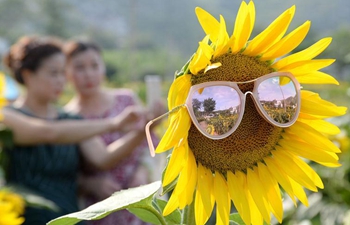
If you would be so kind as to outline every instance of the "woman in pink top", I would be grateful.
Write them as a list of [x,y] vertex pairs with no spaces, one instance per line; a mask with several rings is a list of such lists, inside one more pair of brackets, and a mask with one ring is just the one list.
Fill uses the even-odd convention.
[[[125,89],[107,89],[102,87],[101,84],[105,76],[105,66],[98,46],[88,42],[71,41],[66,44],[64,49],[67,59],[66,71],[68,78],[74,86],[77,94],[65,107],[69,111],[80,114],[87,119],[97,119],[114,117],[122,112],[126,107],[139,104],[137,97],[131,90]],[[143,158],[148,152],[144,131],[132,141],[140,142],[139,146],[125,153],[123,158],[116,167],[108,171],[99,171],[86,161],[83,169],[84,173],[80,182],[89,196],[85,199],[87,204],[92,204],[107,197],[116,191],[149,183],[149,172],[143,164]],[[127,211],[123,210],[112,214],[101,220],[89,222],[95,224],[111,225],[118,224],[133,225],[144,224],[139,219]],[[124,136],[126,133],[118,132],[105,134],[101,136],[105,143],[107,145]],[[160,109],[163,107],[154,107]],[[156,116],[150,115],[150,118]]]

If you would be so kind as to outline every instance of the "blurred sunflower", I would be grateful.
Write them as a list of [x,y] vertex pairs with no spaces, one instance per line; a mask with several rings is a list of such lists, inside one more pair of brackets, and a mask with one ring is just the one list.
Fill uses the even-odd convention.
[[[5,89],[6,85],[5,76],[1,71],[0,74],[0,109],[7,104],[7,102],[5,96]],[[0,112],[0,120],[2,120],[2,116],[3,116]]]
[[24,200],[18,195],[13,193],[6,190],[0,190],[0,225],[19,225],[23,223],[24,222],[24,218],[19,216],[23,214],[24,210]]
[[[195,127],[186,108],[181,108],[169,116],[169,126],[155,152],[160,153],[172,149],[173,151],[163,178],[163,187],[167,186],[177,178],[177,183],[163,213],[167,216],[177,208],[182,209],[194,201],[195,219],[197,225],[205,224],[212,213],[215,203],[216,207],[217,224],[229,224],[231,201],[246,224],[261,225],[264,221],[270,223],[272,213],[280,223],[283,217],[282,197],[280,191],[280,187],[289,195],[296,205],[296,197],[305,205],[309,205],[303,187],[316,192],[323,184],[319,176],[302,158],[308,159],[328,167],[335,167],[339,166],[337,153],[341,151],[325,136],[339,133],[338,127],[323,120],[330,117],[343,115],[346,110],[320,98],[319,94],[302,89],[300,114],[296,122],[288,128],[276,127],[265,121],[257,111],[252,100],[247,98],[243,119],[235,132],[226,138],[218,140],[213,140],[202,135]],[[304,50],[288,55],[293,50],[303,41],[310,28],[310,21],[307,21],[289,33],[285,35],[295,12],[295,5],[288,9],[277,18],[261,33],[248,42],[255,23],[255,7],[253,1],[247,3],[243,1],[238,11],[232,36],[228,35],[224,18],[220,15],[220,22],[202,8],[196,8],[196,14],[206,36],[199,44],[198,50],[177,75],[169,91],[168,106],[170,110],[185,103],[191,86],[208,81],[223,81],[242,82],[252,80],[275,71],[290,72],[300,84],[339,84],[333,77],[319,70],[333,63],[334,59],[315,59],[331,42],[331,38],[324,38]]]

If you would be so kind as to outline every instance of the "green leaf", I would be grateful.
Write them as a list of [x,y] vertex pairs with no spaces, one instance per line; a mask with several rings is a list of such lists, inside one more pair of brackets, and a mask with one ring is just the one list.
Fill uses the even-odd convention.
[[164,187],[163,187],[161,195],[163,196],[164,195],[167,193],[171,192],[175,187],[177,183],[178,179],[177,177],[176,179],[175,179],[169,184]]
[[175,72],[175,79],[183,75],[188,73],[189,72],[189,68],[188,67],[190,63],[194,56],[194,53],[191,57],[181,69],[178,73],[178,71]]
[[[167,224],[181,224],[181,213],[179,209],[177,209],[172,212],[172,213],[165,217]],[[162,213],[167,203],[167,202],[161,199],[156,199],[156,203],[159,208],[160,208],[161,212]]]
[[160,189],[161,182],[159,181],[150,184],[117,192],[108,198],[89,207],[83,210],[60,217],[49,222],[48,225],[70,225],[75,224],[83,220],[95,220],[103,218],[108,215],[116,211],[124,209],[130,209],[135,207],[140,208],[142,204],[141,201],[148,198]]
[[149,197],[143,200],[132,205],[132,207],[128,207],[127,210],[132,213],[145,222],[158,225],[161,224],[160,220],[158,219],[161,215],[161,211],[160,211],[158,206],[154,205],[153,201],[154,195],[150,195]]
[[136,216],[143,221],[147,223],[158,225],[162,224],[161,223],[159,220],[153,213],[146,209],[140,208],[131,208],[127,210],[132,213]]
[[232,224],[233,225],[245,225],[245,224],[242,219],[238,213],[232,213],[229,218],[230,222],[230,225]]
[[43,208],[49,210],[55,211],[59,211],[59,207],[53,202],[43,197],[39,194],[34,191],[22,186],[16,185],[6,185],[4,188],[9,190],[15,193],[20,195],[24,200],[26,204],[26,206],[29,206],[39,208]]
[[2,146],[10,148],[13,147],[14,143],[14,138],[13,133],[10,129],[6,127],[2,124],[0,124],[0,142],[2,145]]
[[[166,224],[181,224],[181,214],[179,210],[177,209],[167,216],[165,217],[162,216],[163,211],[167,203],[166,201],[158,198],[154,195],[134,205],[133,206],[133,207],[128,209],[128,212],[129,211],[145,222],[157,225],[162,224],[156,215],[158,214],[158,216],[162,217]],[[154,210],[158,211],[156,212],[158,213],[154,213]],[[150,206],[146,208],[145,207],[145,206]]]

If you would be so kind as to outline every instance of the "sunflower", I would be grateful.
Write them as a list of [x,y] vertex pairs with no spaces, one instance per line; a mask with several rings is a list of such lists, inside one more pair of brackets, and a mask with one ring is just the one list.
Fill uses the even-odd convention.
[[[0,109],[7,104],[7,102],[5,98],[5,91],[6,85],[5,80],[5,76],[1,71],[0,73]],[[3,116],[0,112],[0,122],[3,118]]]
[[10,192],[6,190],[0,190],[0,225],[19,225],[23,223],[24,222],[24,218],[19,216],[23,214],[24,210],[24,200],[18,195]]
[[[235,132],[226,138],[218,140],[212,140],[202,135],[193,124],[186,108],[183,107],[169,115],[169,126],[155,152],[161,153],[172,149],[172,153],[163,178],[163,188],[177,179],[176,185],[163,213],[166,216],[178,208],[182,209],[194,202],[196,225],[202,225],[209,219],[216,203],[217,224],[229,224],[231,201],[246,224],[260,225],[264,222],[270,223],[272,214],[281,223],[283,214],[281,187],[297,205],[297,199],[307,207],[308,201],[304,188],[317,192],[318,188],[323,188],[323,184],[319,176],[304,160],[310,160],[328,167],[339,167],[337,152],[341,151],[326,137],[339,132],[339,128],[323,119],[331,117],[345,115],[346,107],[339,107],[323,99],[316,93],[306,90],[301,90],[301,105],[299,117],[293,125],[287,128],[275,127],[264,120],[257,111],[252,100],[247,98],[243,119]],[[168,105],[170,110],[185,103],[191,86],[208,81],[226,81],[239,82],[252,80],[275,71],[290,72],[300,84],[339,84],[333,77],[319,70],[333,63],[334,59],[315,59],[331,42],[331,38],[324,38],[304,50],[289,55],[305,38],[310,28],[310,21],[305,22],[291,32],[286,34],[295,12],[295,5],[288,9],[279,16],[264,30],[254,38],[250,40],[255,20],[255,7],[253,1],[247,3],[243,1],[238,11],[232,35],[228,35],[224,18],[220,15],[220,22],[202,8],[196,8],[196,15],[206,35],[193,56],[177,75],[169,90]]]

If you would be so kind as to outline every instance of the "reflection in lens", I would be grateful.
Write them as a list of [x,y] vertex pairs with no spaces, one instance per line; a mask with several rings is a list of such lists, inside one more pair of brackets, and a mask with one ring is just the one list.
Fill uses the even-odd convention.
[[286,76],[277,76],[265,80],[259,84],[258,89],[258,93],[259,101],[265,111],[270,118],[277,122],[281,124],[285,124],[295,119],[297,112],[297,106],[298,102],[297,97],[298,99],[296,88],[294,84],[290,78]]
[[193,93],[192,98],[192,107],[196,120],[201,130],[206,133],[212,136],[217,136],[225,134],[232,129],[235,125],[238,119],[240,112],[240,99],[239,95],[236,90],[231,87],[225,86],[211,86],[202,88],[200,92],[197,91]]

